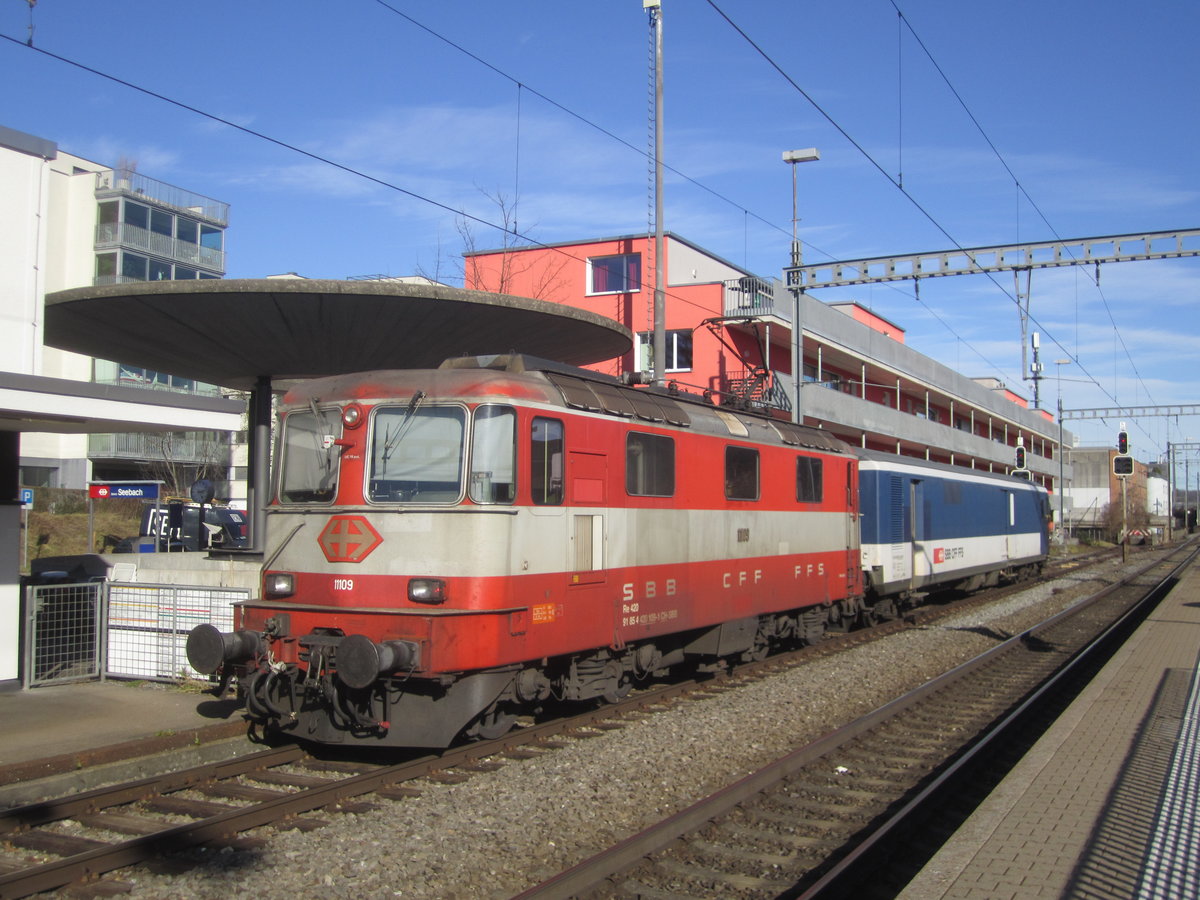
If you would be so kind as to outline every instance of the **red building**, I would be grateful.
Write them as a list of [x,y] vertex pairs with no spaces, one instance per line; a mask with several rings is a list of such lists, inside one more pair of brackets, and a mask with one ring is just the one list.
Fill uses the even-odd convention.
[[[855,302],[825,304],[802,294],[803,374],[800,401],[804,422],[825,428],[853,445],[992,471],[1010,471],[1015,463],[1015,449],[1020,439],[1034,479],[1052,490],[1059,479],[1059,427],[1046,411],[1028,408],[1027,400],[994,379],[969,379],[905,346],[904,329]],[[673,234],[666,234],[663,251],[666,345],[665,379],[687,390],[709,393],[718,403],[769,407],[790,417],[797,393],[791,365],[794,300],[778,280],[761,278]],[[592,368],[619,377],[650,370],[655,270],[653,235],[642,235],[475,252],[465,255],[465,287],[568,304],[614,318],[640,336],[634,352]]]

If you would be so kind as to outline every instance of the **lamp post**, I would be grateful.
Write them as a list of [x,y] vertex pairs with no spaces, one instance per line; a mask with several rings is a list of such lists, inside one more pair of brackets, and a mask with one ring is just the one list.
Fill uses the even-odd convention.
[[1064,550],[1067,545],[1067,537],[1065,513],[1065,498],[1064,493],[1065,487],[1064,456],[1063,440],[1064,436],[1063,421],[1063,412],[1061,386],[1061,366],[1071,364],[1071,359],[1056,359],[1054,362],[1056,369],[1058,386],[1057,413],[1059,433],[1058,451],[1059,463],[1059,478],[1058,483],[1059,505],[1059,525],[1062,536],[1060,540]]
[[[801,389],[803,378],[803,346],[801,308],[802,289],[799,286],[792,288],[793,299],[792,322],[791,362],[794,385],[794,394],[792,420],[798,424],[803,424],[803,413],[801,405]],[[792,177],[792,236],[790,252],[792,267],[799,267],[802,263],[801,246],[797,236],[798,217],[796,164],[820,160],[820,154],[816,148],[784,151],[781,159],[791,167]]]

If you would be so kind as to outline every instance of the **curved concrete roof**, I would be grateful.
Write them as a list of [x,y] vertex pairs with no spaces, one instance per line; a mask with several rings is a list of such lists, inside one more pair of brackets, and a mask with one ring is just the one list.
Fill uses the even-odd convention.
[[46,295],[44,341],[54,347],[233,388],[250,389],[261,375],[277,381],[379,369],[436,367],[447,357],[517,352],[577,365],[596,362],[629,352],[633,334],[615,320],[563,305],[530,299],[440,286],[390,282],[293,279],[214,280],[144,282],[73,289]]

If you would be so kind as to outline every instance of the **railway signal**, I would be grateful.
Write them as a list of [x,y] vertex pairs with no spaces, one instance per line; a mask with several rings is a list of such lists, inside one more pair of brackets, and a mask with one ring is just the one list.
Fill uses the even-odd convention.
[[1022,471],[1026,469],[1026,449],[1023,443],[1023,438],[1019,438],[1015,450],[1015,470]]
[[1130,455],[1119,454],[1113,457],[1113,474],[1119,477],[1124,477],[1131,476],[1134,470],[1133,459]]
[[1129,445],[1128,432],[1124,430],[1119,430],[1117,438],[1117,445],[1118,453],[1122,455],[1127,455],[1129,452]]

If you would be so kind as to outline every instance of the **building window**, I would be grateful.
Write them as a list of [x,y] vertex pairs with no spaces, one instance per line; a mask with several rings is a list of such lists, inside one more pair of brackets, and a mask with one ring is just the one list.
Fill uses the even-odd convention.
[[150,211],[150,230],[156,234],[162,235],[168,238],[172,237],[174,225],[174,218],[171,214],[161,210],[154,209]]
[[[693,336],[691,330],[667,330],[666,335],[666,365],[663,370],[667,373],[692,371],[693,366]],[[638,334],[637,356],[634,367],[639,371],[649,371],[653,369],[653,332],[643,332]]]
[[728,500],[757,500],[759,495],[759,452],[753,448],[730,446],[726,448],[725,463],[725,495]]
[[20,466],[18,481],[20,486],[37,488],[42,487],[54,487],[58,470],[57,468],[36,466]]
[[148,258],[132,253],[124,252],[122,258],[121,274],[126,278],[141,281],[146,281],[148,272]]
[[115,280],[117,263],[117,253],[103,253],[96,256],[96,275],[97,283],[102,284],[111,283]]
[[668,437],[631,431],[627,436],[626,449],[626,492],[634,496],[671,497],[675,492],[675,441]]
[[139,228],[145,229],[149,229],[149,215],[150,211],[148,207],[126,201],[124,209],[124,219],[125,223]]
[[640,253],[591,258],[588,259],[588,294],[633,292],[640,290]]
[[205,225],[200,225],[200,244],[203,248],[220,251],[222,249],[223,233],[220,229]]

